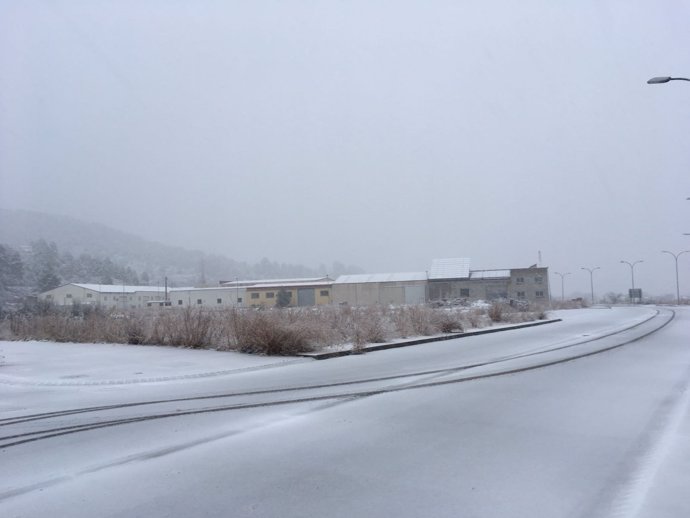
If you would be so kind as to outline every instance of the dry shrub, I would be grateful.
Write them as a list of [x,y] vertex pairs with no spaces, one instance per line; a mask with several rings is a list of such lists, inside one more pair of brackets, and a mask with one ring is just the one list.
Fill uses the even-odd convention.
[[436,316],[430,308],[423,306],[410,306],[406,308],[407,315],[415,335],[420,336],[426,336],[434,334],[437,332],[435,324]]
[[184,309],[176,315],[177,318],[172,319],[172,325],[169,331],[169,345],[180,346],[195,348],[205,348],[211,345],[213,336],[212,318],[210,313],[200,308],[192,308],[191,306]]
[[503,321],[504,305],[499,302],[493,302],[491,306],[488,309],[488,315],[491,321],[497,323]]
[[241,317],[235,323],[234,332],[238,350],[242,352],[266,355],[292,355],[313,350],[309,340],[309,334],[306,326],[298,321],[291,322],[278,312],[249,311],[242,313]]
[[459,313],[455,311],[447,311],[443,309],[434,311],[434,327],[437,331],[442,333],[463,332],[464,328]]
[[485,312],[480,309],[471,309],[466,315],[467,319],[470,324],[471,328],[479,328],[483,327],[484,319]]
[[384,320],[384,312],[381,307],[375,306],[364,307],[353,311],[353,330],[351,338],[352,343],[357,346],[369,343],[378,343],[385,342],[390,334],[389,331],[389,322]]

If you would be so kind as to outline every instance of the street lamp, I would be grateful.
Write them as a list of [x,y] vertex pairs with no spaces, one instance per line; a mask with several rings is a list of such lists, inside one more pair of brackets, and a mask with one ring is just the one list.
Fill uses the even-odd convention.
[[[634,276],[634,266],[639,263],[643,262],[643,260],[639,260],[632,263],[622,260],[619,262],[626,264],[630,266],[631,272],[632,289],[634,290],[635,289]],[[630,298],[632,304],[632,293],[631,291]]]
[[686,81],[690,81],[690,79],[681,77],[675,77],[677,78],[665,76],[663,77],[654,77],[648,80],[647,83],[650,84],[661,84],[676,80]]
[[662,251],[662,253],[666,253],[671,255],[674,257],[675,263],[676,284],[677,292],[677,305],[680,305],[679,279],[678,270],[678,257],[684,253],[690,253],[688,249],[675,254],[669,251]]
[[591,297],[591,302],[593,306],[594,304],[594,298],[593,277],[593,272],[596,270],[600,269],[600,267],[589,268],[581,267],[581,269],[589,272],[590,274]]
[[562,303],[564,300],[564,280],[565,276],[572,274],[569,272],[564,273],[554,272],[556,274],[560,276],[561,277],[562,285]]

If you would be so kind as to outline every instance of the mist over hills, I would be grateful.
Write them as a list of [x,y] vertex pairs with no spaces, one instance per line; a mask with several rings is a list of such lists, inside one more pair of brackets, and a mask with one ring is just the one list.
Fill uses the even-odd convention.
[[264,258],[260,262],[252,264],[220,255],[155,242],[97,223],[88,222],[66,216],[32,211],[0,209],[0,243],[21,251],[29,251],[31,243],[40,240],[55,243],[60,252],[78,256],[85,254],[98,258],[108,258],[113,262],[132,269],[150,280],[151,284],[161,283],[166,276],[175,285],[216,285],[219,280],[303,277],[315,276],[328,274],[332,276],[348,273],[363,273],[360,267],[335,262],[329,266],[322,264],[315,268],[303,265],[281,263]]

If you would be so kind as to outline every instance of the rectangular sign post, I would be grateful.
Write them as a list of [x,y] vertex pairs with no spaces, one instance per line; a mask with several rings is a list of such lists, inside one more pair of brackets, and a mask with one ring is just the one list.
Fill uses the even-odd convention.
[[641,302],[642,296],[642,290],[638,288],[634,288],[636,289],[629,289],[629,296],[631,303]]

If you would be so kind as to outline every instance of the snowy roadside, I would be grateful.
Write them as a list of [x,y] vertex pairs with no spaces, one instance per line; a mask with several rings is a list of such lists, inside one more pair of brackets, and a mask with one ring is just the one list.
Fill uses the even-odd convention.
[[327,359],[349,355],[410,346],[433,342],[443,341],[492,333],[536,326],[558,322],[562,320],[561,318],[549,319],[523,323],[513,324],[495,324],[490,327],[483,328],[465,332],[442,333],[430,336],[422,336],[402,338],[395,339],[381,343],[375,343],[367,344],[357,349],[354,344],[349,343],[325,347],[317,352],[299,354],[300,356],[312,358],[319,360]]
[[285,364],[311,360],[305,358],[257,356],[227,351],[186,349],[166,346],[148,346],[138,345],[65,343],[30,341],[0,341],[0,384],[14,385],[70,386],[93,385],[113,385],[156,382],[217,376],[240,372],[281,366]]
[[[174,347],[90,343],[64,343],[33,341],[0,341],[0,384],[10,385],[58,386],[121,385],[212,377],[241,372],[278,367],[292,363],[350,355],[354,348],[352,343],[324,348],[317,352],[302,354],[298,356],[258,356],[229,351],[219,351],[203,349],[186,349]],[[460,338],[556,322],[561,319],[552,319],[533,322],[514,324],[496,324],[492,326],[462,333],[451,333],[395,339],[383,343],[367,344],[358,352],[368,352]]]

